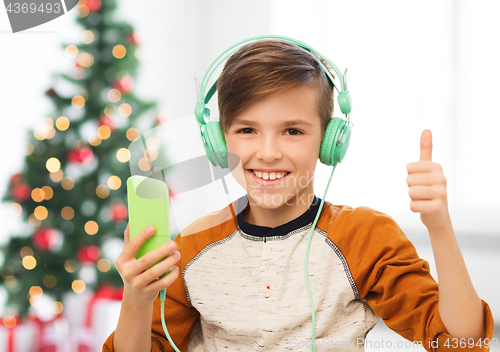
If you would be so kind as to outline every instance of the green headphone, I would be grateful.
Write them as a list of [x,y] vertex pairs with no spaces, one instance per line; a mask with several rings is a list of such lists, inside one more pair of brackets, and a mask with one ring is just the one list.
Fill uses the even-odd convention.
[[216,58],[207,71],[201,83],[198,98],[195,109],[195,116],[200,125],[200,132],[205,151],[212,165],[224,168],[228,168],[228,156],[227,147],[223,137],[219,122],[215,121],[206,122],[205,118],[210,119],[210,111],[206,106],[216,91],[217,79],[205,96],[206,87],[210,78],[219,65],[229,56],[236,51],[235,47],[254,40],[263,39],[279,39],[290,42],[316,53],[321,57],[334,69],[340,82],[340,92],[334,81],[333,77],[323,64],[318,60],[329,78],[333,84],[338,93],[338,102],[342,113],[346,115],[346,119],[338,117],[333,117],[327,127],[321,146],[319,158],[322,163],[328,166],[333,166],[342,161],[348,148],[351,132],[353,125],[350,121],[349,117],[352,107],[352,101],[347,88],[345,76],[346,70],[343,76],[334,63],[306,44],[297,40],[288,37],[273,35],[268,36],[258,36],[249,38],[239,42],[230,47]]

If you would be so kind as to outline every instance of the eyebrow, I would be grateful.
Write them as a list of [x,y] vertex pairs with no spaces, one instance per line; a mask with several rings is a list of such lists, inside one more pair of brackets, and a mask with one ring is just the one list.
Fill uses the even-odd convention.
[[[285,126],[298,125],[303,124],[308,125],[312,127],[314,127],[311,123],[305,120],[297,119],[293,119],[295,120],[288,120],[283,122],[282,125]],[[233,124],[242,124],[250,126],[256,126],[260,125],[255,121],[251,120],[238,119],[234,119],[236,120],[233,120]]]

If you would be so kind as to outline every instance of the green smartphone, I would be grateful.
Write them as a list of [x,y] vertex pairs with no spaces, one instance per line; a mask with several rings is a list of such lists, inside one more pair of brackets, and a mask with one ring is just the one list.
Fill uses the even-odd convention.
[[[129,227],[129,236],[130,240],[149,225],[153,225],[156,230],[155,234],[144,243],[134,258],[138,259],[149,252],[155,250],[171,240],[170,232],[169,201],[168,189],[164,181],[139,175],[132,175],[127,180],[127,192]],[[162,278],[172,270],[170,269],[159,277]],[[164,257],[150,267],[150,268],[166,258]]]

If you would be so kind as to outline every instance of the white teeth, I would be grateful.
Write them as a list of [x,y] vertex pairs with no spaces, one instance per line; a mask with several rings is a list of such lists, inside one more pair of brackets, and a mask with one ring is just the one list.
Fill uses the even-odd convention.
[[259,178],[266,180],[274,180],[277,178],[279,179],[283,177],[288,174],[286,172],[280,173],[276,173],[272,172],[270,173],[257,171],[253,171],[254,174]]

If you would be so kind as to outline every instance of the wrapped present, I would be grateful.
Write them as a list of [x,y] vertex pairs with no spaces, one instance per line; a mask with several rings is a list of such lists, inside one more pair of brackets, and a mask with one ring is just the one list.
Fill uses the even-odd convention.
[[38,326],[33,322],[27,319],[22,320],[17,316],[7,316],[2,318],[4,324],[0,326],[0,351],[11,352],[36,352],[36,342],[39,335],[38,330],[37,332]]
[[28,321],[36,327],[35,331],[33,352],[70,352],[69,329],[69,325],[67,320],[60,314],[45,322],[35,315],[29,316]]
[[123,287],[115,288],[108,284],[102,284],[93,292],[89,292],[84,296],[74,296],[68,297],[65,306],[67,316],[75,314],[71,319],[70,326],[70,338],[72,342],[71,350],[77,352],[98,352],[102,351],[102,345],[107,338],[116,327],[119,317],[123,292]]
[[81,293],[70,292],[65,294],[62,301],[64,309],[62,313],[68,322],[70,334],[84,326],[85,326],[87,310],[88,305],[94,293],[90,290],[87,290]]
[[122,297],[123,297],[123,287],[115,288],[109,285],[103,285],[96,290],[95,294],[89,303],[89,309],[87,310],[86,327],[93,329],[95,336],[94,340],[97,344],[93,351],[98,352],[102,351],[102,346],[107,338],[116,328],[120,314]]

